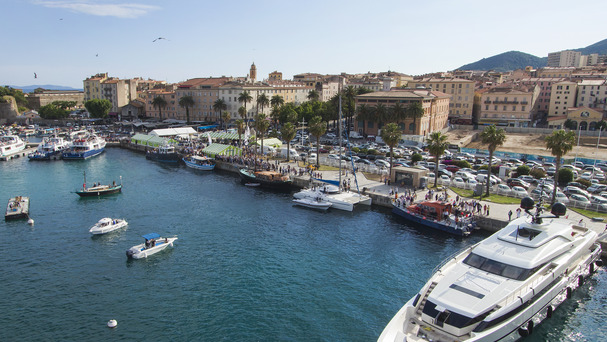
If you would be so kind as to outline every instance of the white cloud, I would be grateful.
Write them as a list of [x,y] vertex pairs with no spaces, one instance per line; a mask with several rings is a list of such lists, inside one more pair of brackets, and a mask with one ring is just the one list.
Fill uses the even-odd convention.
[[136,18],[145,15],[151,11],[161,9],[157,6],[139,4],[127,3],[103,4],[93,3],[89,1],[40,1],[36,3],[45,7],[56,8],[61,8],[68,9],[73,11],[92,15],[103,16],[112,16],[120,18]]

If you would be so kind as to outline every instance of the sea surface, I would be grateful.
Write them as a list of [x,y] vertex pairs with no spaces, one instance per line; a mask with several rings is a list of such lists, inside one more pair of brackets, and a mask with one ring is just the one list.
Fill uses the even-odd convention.
[[[462,239],[407,226],[393,218],[388,210],[374,207],[360,208],[351,213],[334,210],[320,212],[292,206],[291,196],[242,186],[234,173],[196,171],[182,166],[168,166],[146,160],[143,155],[117,148],[109,148],[102,155],[86,161],[31,162],[23,158],[0,163],[0,199],[4,205],[10,197],[21,195],[31,197],[30,213],[36,224],[30,227],[25,221],[0,221],[0,311],[2,316],[1,341],[374,341],[398,309],[419,290],[441,261],[488,236],[482,234]],[[600,341],[607,337],[607,275],[602,268],[591,281],[587,281],[572,299],[557,309],[552,319],[537,327],[528,341]],[[178,236],[175,246],[147,259],[127,260],[125,250],[144,241],[141,235],[155,231],[163,236]],[[123,193],[103,198],[81,198],[73,192],[82,186],[85,171],[88,184],[123,181]],[[92,236],[87,230],[102,217],[123,218],[129,222],[128,228],[103,236]],[[118,327],[110,330],[105,324],[111,319],[118,320]]]

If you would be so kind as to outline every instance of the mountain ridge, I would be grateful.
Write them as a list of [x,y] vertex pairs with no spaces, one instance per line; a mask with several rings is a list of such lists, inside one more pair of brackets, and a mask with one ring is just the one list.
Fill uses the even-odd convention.
[[6,87],[10,87],[15,89],[19,89],[23,91],[25,93],[29,93],[34,91],[35,89],[42,88],[46,90],[70,90],[83,91],[83,89],[79,89],[65,86],[57,85],[50,85],[46,84],[48,85],[35,85],[21,86],[9,85],[5,85]]

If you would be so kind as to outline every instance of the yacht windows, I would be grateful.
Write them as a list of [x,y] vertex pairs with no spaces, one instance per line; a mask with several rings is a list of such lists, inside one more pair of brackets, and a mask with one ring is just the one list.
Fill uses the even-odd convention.
[[540,269],[544,265],[541,265],[532,269],[527,269],[507,264],[493,260],[471,253],[463,262],[470,266],[490,273],[502,276],[507,278],[521,281],[526,279]]

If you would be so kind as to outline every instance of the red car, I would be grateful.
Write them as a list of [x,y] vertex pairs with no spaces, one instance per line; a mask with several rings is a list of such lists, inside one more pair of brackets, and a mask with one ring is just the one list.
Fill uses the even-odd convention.
[[447,170],[451,172],[454,173],[458,171],[459,171],[460,168],[454,165],[449,165],[451,166],[446,167],[446,171]]

